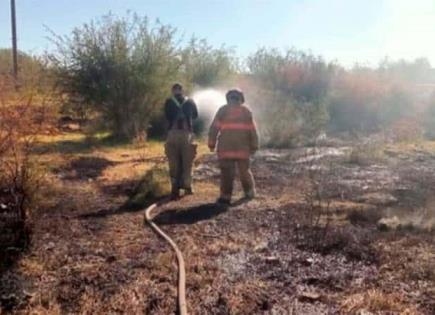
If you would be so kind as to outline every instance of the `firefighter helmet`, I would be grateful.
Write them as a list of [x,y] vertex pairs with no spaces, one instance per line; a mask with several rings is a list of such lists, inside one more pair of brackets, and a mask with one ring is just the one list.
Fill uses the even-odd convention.
[[243,105],[244,101],[245,102],[244,94],[243,93],[240,89],[235,88],[230,90],[226,93],[226,98],[227,102],[229,102],[230,96],[235,94],[239,96]]

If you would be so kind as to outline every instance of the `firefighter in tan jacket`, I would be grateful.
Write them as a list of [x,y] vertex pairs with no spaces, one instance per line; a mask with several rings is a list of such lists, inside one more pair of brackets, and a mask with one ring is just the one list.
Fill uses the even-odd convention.
[[217,145],[217,152],[221,174],[221,178],[220,197],[217,202],[228,205],[230,204],[233,190],[233,186],[236,170],[238,168],[241,183],[245,194],[245,198],[250,199],[255,198],[255,185],[253,176],[250,167],[250,156],[254,154],[258,148],[258,137],[255,125],[251,111],[244,105],[244,95],[239,89],[232,89],[226,94],[227,104],[221,107],[217,112],[210,128],[208,144],[210,151],[214,151]]

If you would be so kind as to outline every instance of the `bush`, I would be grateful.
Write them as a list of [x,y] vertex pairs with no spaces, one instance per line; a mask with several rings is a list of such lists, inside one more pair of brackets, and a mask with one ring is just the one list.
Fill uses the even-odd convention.
[[327,105],[327,99],[330,81],[335,72],[334,64],[328,64],[318,57],[295,50],[289,50],[284,54],[276,50],[260,49],[248,58],[248,66],[250,73],[248,79],[247,90],[259,123],[262,139],[266,145],[278,147],[292,146],[307,142],[316,137],[324,128],[328,120]]
[[328,93],[330,82],[332,77],[335,72],[335,65],[325,62],[322,58],[297,50],[288,50],[284,54],[274,49],[268,50],[263,48],[248,57],[247,63],[249,72],[265,89],[273,91],[280,91],[284,94],[293,98],[297,101],[310,102],[320,102]]
[[381,122],[384,126],[389,127],[393,125],[397,122],[401,122],[406,121],[410,122],[412,121],[411,117],[415,116],[417,112],[414,100],[410,90],[404,86],[395,84],[386,89],[385,94],[381,100],[382,107],[381,105],[380,112]]
[[150,120],[164,100],[170,85],[176,79],[180,64],[174,36],[175,30],[169,26],[162,25],[158,23],[152,25],[147,18],[134,15],[123,18],[118,18],[112,15],[107,15],[97,21],[86,24],[73,30],[71,37],[63,37],[52,35],[52,39],[56,45],[57,49],[50,57],[56,67],[60,85],[69,96],[69,101],[83,104],[102,116],[103,121],[107,123],[116,136],[130,139],[148,129]]
[[29,213],[32,207],[32,202],[40,186],[40,181],[42,177],[42,173],[38,171],[38,164],[32,153],[35,138],[45,127],[44,105],[36,106],[32,104],[31,99],[22,99],[16,102],[11,101],[6,92],[8,84],[4,85],[0,84],[0,206],[0,251],[9,248],[25,246],[28,239],[28,225]]
[[374,132],[379,129],[381,122],[380,112],[381,100],[384,91],[383,82],[372,73],[342,73],[333,81],[331,94],[329,111],[331,120],[330,121],[329,129],[338,132],[349,131],[357,133],[365,133]]
[[419,100],[423,95],[417,95],[415,87],[409,82],[399,80],[400,76],[394,76],[384,68],[372,69],[357,66],[350,71],[344,71],[337,76],[333,81],[331,85],[331,92],[329,112],[331,117],[329,127],[330,131],[343,132],[351,132],[355,134],[367,134],[383,130],[394,129],[398,122],[400,123],[405,120],[414,120],[416,115],[419,113],[418,106]]
[[261,138],[266,146],[281,148],[288,147],[292,147],[308,143],[317,136],[325,126],[327,119],[326,107],[323,103],[298,102],[291,98],[287,98],[277,93],[268,100],[265,93],[262,97],[264,104],[276,104],[273,106],[266,106],[256,110],[258,122]]
[[424,132],[424,129],[421,123],[420,119],[412,118],[403,118],[397,120],[392,123],[390,128],[391,130],[393,140],[399,142],[417,142],[422,140]]

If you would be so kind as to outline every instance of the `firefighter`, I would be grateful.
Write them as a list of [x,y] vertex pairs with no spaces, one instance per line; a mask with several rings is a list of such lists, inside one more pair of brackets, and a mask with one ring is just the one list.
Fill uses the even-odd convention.
[[221,107],[216,114],[209,131],[208,147],[212,153],[217,146],[217,152],[221,173],[220,192],[220,196],[217,202],[226,205],[230,205],[233,189],[233,184],[235,176],[236,168],[238,169],[241,183],[245,194],[245,198],[250,199],[255,198],[255,185],[253,176],[250,167],[250,156],[254,154],[258,148],[258,137],[255,125],[251,111],[243,104],[245,100],[242,91],[236,89],[232,89],[226,93],[227,104]]
[[165,115],[168,122],[168,131],[167,140],[165,146],[165,152],[168,159],[172,190],[171,191],[171,197],[173,200],[179,198],[180,194],[180,189],[184,190],[185,194],[193,194],[192,183],[192,168],[194,159],[196,155],[196,145],[193,141],[193,122],[198,116],[197,106],[193,100],[184,96],[183,87],[179,82],[172,86],[172,96],[166,100],[164,107]]

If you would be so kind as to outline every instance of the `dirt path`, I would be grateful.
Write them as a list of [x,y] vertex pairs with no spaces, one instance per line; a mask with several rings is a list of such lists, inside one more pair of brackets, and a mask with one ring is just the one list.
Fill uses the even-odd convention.
[[[328,172],[328,177],[337,184],[328,196],[333,202],[337,224],[330,228],[321,245],[316,246],[314,232],[301,226],[307,209],[303,199],[304,179],[294,164],[305,155],[296,151],[266,151],[260,153],[253,164],[260,195],[255,201],[237,204],[226,211],[213,204],[218,192],[216,163],[212,157],[204,156],[196,166],[197,194],[164,206],[155,221],[170,235],[183,251],[187,266],[187,297],[190,314],[356,314],[362,310],[375,313],[431,314],[435,313],[435,275],[433,268],[435,261],[435,245],[432,234],[418,231],[380,232],[369,213],[386,207],[380,200],[396,188],[390,175],[393,166],[372,165],[355,168],[337,161],[340,172]],[[174,314],[176,306],[176,268],[173,253],[143,222],[143,212],[136,208],[123,207],[134,185],[126,170],[136,167],[143,172],[143,162],[128,154],[120,158],[101,154],[94,156],[75,158],[62,168],[55,170],[58,182],[51,207],[35,224],[32,247],[15,267],[2,275],[2,305],[4,309],[10,307],[22,313],[60,314]],[[343,156],[332,151],[315,159],[329,156],[335,161]],[[376,192],[384,194],[374,201],[362,200]],[[405,198],[390,201],[396,205],[411,198],[409,193]],[[363,189],[365,183],[376,182],[373,189]],[[164,163],[163,159],[153,158],[153,164]],[[353,213],[354,224],[349,224],[349,213]],[[424,160],[427,167],[435,166],[430,160]],[[361,209],[368,209],[368,213],[354,212]]]

